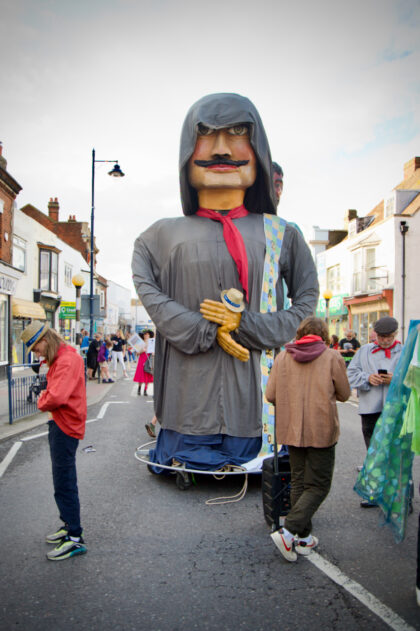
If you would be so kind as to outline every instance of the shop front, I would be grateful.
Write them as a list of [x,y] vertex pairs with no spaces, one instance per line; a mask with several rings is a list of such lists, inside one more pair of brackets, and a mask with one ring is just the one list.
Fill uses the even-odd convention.
[[61,296],[57,295],[56,293],[39,290],[34,290],[34,301],[39,302],[45,311],[46,319],[49,324],[51,328],[56,328],[55,316],[61,302]]
[[64,340],[68,343],[75,343],[75,331],[76,309],[76,302],[66,302],[62,301],[60,305],[59,316],[59,331]]
[[0,378],[6,377],[6,366],[13,362],[11,334],[11,303],[12,297],[16,290],[17,282],[22,277],[22,272],[4,262],[0,262]]
[[369,341],[369,333],[375,321],[384,316],[393,316],[393,289],[382,290],[381,294],[367,295],[356,297],[349,297],[345,299],[345,303],[350,313],[350,321],[349,326],[355,331],[356,337],[362,345]]
[[21,342],[20,337],[23,330],[30,324],[32,320],[46,320],[46,312],[40,304],[19,298],[13,297],[12,300],[12,356],[14,364],[28,363],[30,358],[28,356],[25,345]]
[[[344,336],[344,332],[348,326],[348,309],[343,301],[349,296],[346,294],[338,294],[333,296],[329,301],[328,308],[328,326],[330,335],[335,334],[340,339]],[[327,316],[326,311],[326,300],[322,297],[318,300],[318,305],[316,311],[316,316],[325,320]]]

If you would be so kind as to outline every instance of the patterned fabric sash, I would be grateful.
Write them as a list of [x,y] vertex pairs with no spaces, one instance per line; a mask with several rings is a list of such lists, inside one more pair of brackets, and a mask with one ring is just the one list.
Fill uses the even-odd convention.
[[406,376],[413,356],[418,333],[417,328],[420,324],[420,320],[411,320],[407,339],[405,343],[394,371],[393,376],[382,412],[376,424],[362,469],[357,479],[354,489],[362,498],[376,501],[382,510],[384,523],[390,526],[398,543],[404,538],[411,494],[410,487],[410,482],[412,478],[412,463],[414,454],[411,449],[412,435],[408,434],[401,435],[401,430],[410,394],[410,389],[405,383]]
[[[260,309],[260,313],[268,313],[277,311],[277,305],[276,286],[279,274],[279,266],[280,256],[286,223],[284,219],[271,214],[264,214],[264,228],[266,243],[266,254],[264,263],[263,282],[261,294]],[[261,385],[263,401],[262,412],[262,444],[259,456],[272,454],[274,450],[273,444],[274,426],[274,406],[265,399],[265,391],[269,375],[274,359],[274,349],[268,349],[261,352],[260,366],[261,370]]]

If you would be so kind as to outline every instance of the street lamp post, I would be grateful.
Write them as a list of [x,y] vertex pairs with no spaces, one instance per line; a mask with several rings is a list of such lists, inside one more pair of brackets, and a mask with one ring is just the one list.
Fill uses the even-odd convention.
[[83,276],[80,273],[72,277],[72,284],[75,286],[76,290],[76,332],[75,330],[76,336],[75,340],[77,346],[80,346],[81,341],[80,338],[80,304],[81,300],[80,297],[81,293],[81,289],[85,282]]
[[92,151],[92,177],[91,200],[91,232],[90,255],[90,297],[89,304],[90,322],[89,335],[92,340],[93,336],[93,308],[94,294],[93,290],[94,272],[94,216],[95,170],[95,163],[99,162],[110,163],[114,163],[114,168],[107,174],[114,177],[122,177],[126,174],[122,172],[117,160],[95,160],[95,148]]
[[327,326],[329,326],[329,302],[333,295],[331,291],[327,289],[323,292],[323,297],[325,301],[326,304],[325,319]]

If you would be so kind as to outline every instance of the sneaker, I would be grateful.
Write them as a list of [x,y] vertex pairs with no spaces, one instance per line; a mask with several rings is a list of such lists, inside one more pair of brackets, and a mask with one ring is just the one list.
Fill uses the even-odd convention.
[[317,537],[311,535],[309,541],[305,540],[299,539],[295,549],[298,554],[306,556],[309,555],[312,550],[318,545],[319,541]]
[[81,536],[78,542],[74,541],[67,535],[66,535],[55,548],[46,555],[49,560],[54,561],[64,560],[73,556],[83,554],[87,552],[87,548],[84,544],[83,538]]
[[378,507],[378,505],[376,502],[372,500],[367,500],[365,499],[360,502],[360,506],[363,508],[367,508]]
[[270,534],[273,541],[285,559],[290,562],[295,562],[297,559],[297,555],[293,548],[293,541],[295,540],[285,536],[283,529],[280,529]]
[[145,425],[146,430],[149,436],[153,438],[156,438],[155,427],[151,422]]
[[110,379],[109,379],[105,382],[110,383],[114,383],[114,380]]
[[47,535],[45,539],[46,543],[56,544],[60,541],[66,536],[68,535],[68,528],[67,524],[64,524],[64,525],[58,528],[56,532]]

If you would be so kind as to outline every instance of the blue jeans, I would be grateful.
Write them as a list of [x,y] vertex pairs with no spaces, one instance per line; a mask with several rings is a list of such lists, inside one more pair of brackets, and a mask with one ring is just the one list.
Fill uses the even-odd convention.
[[80,522],[80,507],[77,482],[76,463],[76,453],[79,442],[79,440],[64,433],[53,420],[48,421],[49,429],[49,440],[52,468],[54,491],[54,496],[60,515],[60,519],[68,525],[69,536],[77,537],[81,535],[82,529]]

